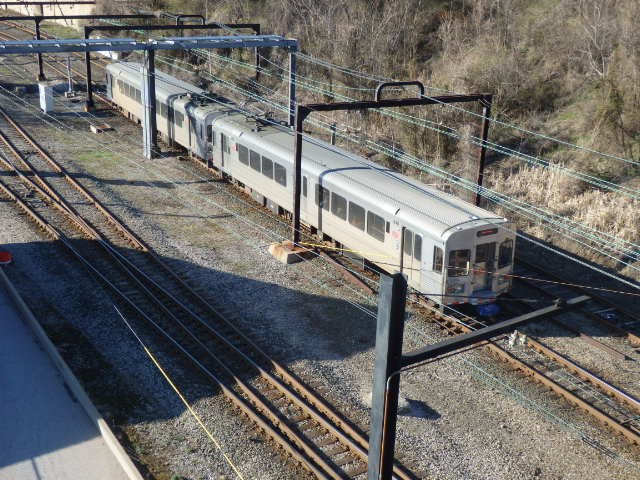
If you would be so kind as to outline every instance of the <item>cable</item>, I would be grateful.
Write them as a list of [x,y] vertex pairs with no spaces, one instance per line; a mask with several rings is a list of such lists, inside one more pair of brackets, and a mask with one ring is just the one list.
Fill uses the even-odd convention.
[[123,321],[155,366],[160,372],[167,382],[178,396],[189,412],[201,428],[218,449],[222,455],[224,459],[240,480],[244,480],[243,476],[232,460],[224,451],[220,443],[213,435],[199,415],[195,411],[188,401],[175,384],[143,341],[114,303],[114,308]]

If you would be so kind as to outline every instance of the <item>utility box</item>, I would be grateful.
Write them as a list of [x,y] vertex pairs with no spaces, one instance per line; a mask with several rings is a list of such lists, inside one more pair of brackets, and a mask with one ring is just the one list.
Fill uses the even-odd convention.
[[45,82],[38,82],[40,103],[40,107],[44,113],[52,113],[54,110],[54,93],[58,92],[62,89],[64,92],[65,85],[59,81],[43,81]]

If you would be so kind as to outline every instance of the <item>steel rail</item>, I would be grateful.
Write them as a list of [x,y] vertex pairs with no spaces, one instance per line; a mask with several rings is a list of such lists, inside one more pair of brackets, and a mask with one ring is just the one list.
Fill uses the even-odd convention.
[[162,328],[141,309],[136,301],[132,299],[112,282],[76,249],[66,237],[60,234],[58,230],[22,200],[18,194],[5,184],[4,180],[0,178],[0,189],[24,211],[44,230],[52,237],[60,242],[95,275],[108,286],[127,304],[146,320],[156,327],[161,333],[185,354],[201,371],[218,385],[228,398],[262,429],[266,432],[294,457],[312,471],[320,479],[330,479],[324,472],[320,470],[295,448],[285,436],[276,430],[259,415],[255,413],[253,408],[226,384],[208,369],[184,347]]
[[[284,437],[286,437],[305,453],[307,457],[303,462],[308,467],[317,474],[321,472],[330,472],[329,476],[320,475],[321,478],[344,478],[340,471],[330,465],[299,438],[287,425],[283,425],[279,420],[272,407],[268,406],[252,393],[248,387],[243,387],[243,391],[253,402],[258,404],[254,408],[256,408],[269,418],[270,422],[283,431]],[[119,295],[123,299],[131,306],[136,307],[137,312],[143,314],[145,319],[150,320],[149,316],[145,314],[137,305],[135,301],[130,300],[120,289],[74,248],[66,237],[58,234],[56,239],[61,240],[64,245],[94,273]],[[114,255],[116,260],[135,282],[152,297],[152,293],[147,288],[143,286],[139,278],[135,278],[131,271],[122,263],[122,259]],[[154,296],[151,300],[157,302],[173,320],[179,321],[175,315]],[[3,184],[3,191],[7,192],[13,200],[19,196],[7,186]],[[65,207],[61,207],[61,211],[74,223],[71,212]],[[99,240],[100,246],[109,251],[110,249],[105,240]],[[21,176],[21,181],[26,179],[30,187],[36,187],[35,183],[31,182],[27,177]],[[41,189],[39,191],[45,194],[46,199],[50,202],[56,202]],[[82,230],[93,239],[97,232],[90,234],[83,228]],[[216,360],[220,365],[224,365],[224,361],[215,356]],[[29,207],[22,201],[19,205],[24,209]],[[237,383],[242,383],[238,377],[232,376]],[[314,464],[318,464],[323,469],[318,471]],[[40,215],[38,223],[43,226],[42,218]],[[240,404],[244,411],[248,406]],[[31,218],[36,218],[36,215],[30,213]],[[309,458],[313,459],[313,463],[309,464]],[[158,324],[152,321],[155,327]],[[0,183],[5,184],[1,179]]]
[[[488,341],[485,345],[492,354],[519,370],[537,382],[549,388],[570,403],[579,407],[600,422],[623,436],[633,444],[640,445],[640,434],[604,411],[582,399],[531,365],[499,346],[493,341]],[[462,324],[454,318],[439,312],[419,298],[420,303],[432,311],[434,315],[443,321],[442,325],[448,332],[453,334],[461,332],[468,333],[474,330],[470,327]]]
[[[640,318],[637,312],[629,310],[595,291],[588,289],[583,289],[576,286],[565,285],[564,287],[574,291],[587,294],[592,297],[595,302],[600,303],[615,311],[619,312],[636,322],[640,325]],[[629,341],[640,346],[640,336],[621,327],[582,307],[580,311],[585,313],[591,319],[618,333],[625,335]],[[566,280],[546,270],[541,269],[540,267],[517,256],[517,262],[523,266],[547,277],[555,281],[566,283]],[[519,280],[548,295],[552,295],[543,289],[537,282],[524,279]]]

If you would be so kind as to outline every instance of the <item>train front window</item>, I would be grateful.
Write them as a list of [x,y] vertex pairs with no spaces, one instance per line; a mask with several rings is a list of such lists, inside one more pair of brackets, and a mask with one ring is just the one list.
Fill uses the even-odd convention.
[[512,259],[513,255],[513,239],[506,239],[500,244],[498,262],[498,268],[502,268],[507,266],[511,264]]
[[468,275],[470,256],[470,250],[454,250],[450,252],[447,274],[450,277],[464,276]]
[[433,263],[433,271],[438,272],[442,272],[443,264],[443,251],[440,247],[436,246],[434,246]]
[[490,243],[476,245],[476,254],[475,263],[491,263],[495,260],[496,246],[495,241]]

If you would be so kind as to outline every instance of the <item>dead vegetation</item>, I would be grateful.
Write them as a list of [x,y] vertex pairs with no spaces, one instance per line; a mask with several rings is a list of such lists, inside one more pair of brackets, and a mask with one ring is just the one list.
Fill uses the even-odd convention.
[[[640,4],[635,0],[465,0],[435,1],[413,0],[355,0],[347,3],[334,0],[197,0],[189,3],[189,11],[202,12],[212,21],[261,22],[264,31],[282,34],[300,39],[303,51],[331,62],[382,77],[422,80],[426,85],[454,92],[489,92],[494,94],[493,115],[504,121],[575,144],[640,162],[640,34],[633,21],[640,17]],[[640,243],[636,202],[565,177],[556,171],[539,170],[504,152],[490,152],[488,182],[496,190],[633,242]],[[464,140],[479,133],[479,118],[443,106],[405,112],[432,121],[432,130],[372,114],[338,114],[335,119],[351,126],[350,130],[411,154],[469,179],[474,179],[477,148]],[[581,151],[498,124],[491,124],[490,139],[512,149],[622,185],[638,188],[640,169],[635,165]],[[316,92],[300,91],[303,100],[329,101],[334,93],[355,98],[371,97],[375,81],[305,62],[299,62],[300,73],[314,80]],[[150,9],[185,10],[184,4],[171,0],[129,2]],[[558,242],[567,243],[540,227],[524,223],[520,226]],[[284,93],[285,84],[276,77],[262,76],[266,85]],[[220,68],[217,73],[230,79],[251,73]],[[456,128],[454,137],[433,131],[446,125]],[[279,52],[270,52],[271,58],[279,61]],[[277,68],[268,64],[268,69],[277,74]],[[478,106],[462,105],[477,112]],[[586,253],[573,245],[572,251]],[[404,167],[409,174],[419,171]],[[396,163],[376,156],[390,165]]]

